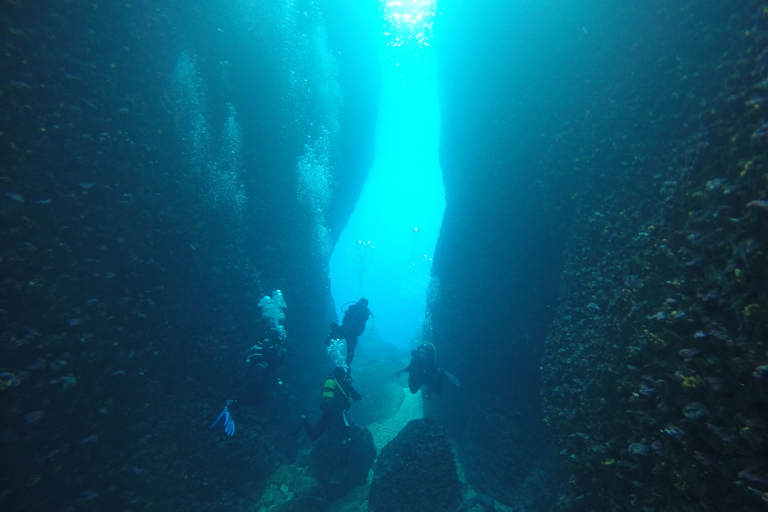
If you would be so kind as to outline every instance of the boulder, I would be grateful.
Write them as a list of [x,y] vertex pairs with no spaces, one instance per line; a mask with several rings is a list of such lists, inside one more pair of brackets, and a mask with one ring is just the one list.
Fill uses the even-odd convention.
[[460,503],[460,485],[453,453],[449,443],[446,428],[432,420],[411,420],[396,437],[383,448],[376,463],[369,499],[369,512],[453,512]]
[[270,512],[327,512],[330,507],[330,502],[314,497],[300,497],[298,498],[292,499],[279,504],[270,509]]
[[316,479],[325,492],[327,498],[331,500],[337,500],[345,495],[352,489],[367,483],[368,474],[373,465],[376,455],[373,438],[368,429],[352,425],[351,430],[353,442],[348,454],[348,468],[346,476],[340,483],[331,483],[331,476],[340,464],[343,448],[342,444],[343,438],[340,432],[334,428],[329,428],[314,444],[310,452],[308,473]]

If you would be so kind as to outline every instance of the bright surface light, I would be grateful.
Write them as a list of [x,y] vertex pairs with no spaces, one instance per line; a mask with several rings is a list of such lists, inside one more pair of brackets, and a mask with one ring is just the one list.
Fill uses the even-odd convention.
[[429,46],[433,22],[435,14],[435,0],[410,0],[388,1],[384,0],[381,7],[384,12],[384,35],[388,37],[387,45],[394,46],[401,46],[413,43],[419,46]]
[[[385,2],[383,8],[390,31],[384,33],[382,95],[377,128],[376,156],[353,214],[337,244],[330,261],[331,290],[337,306],[364,296],[370,300],[370,308],[375,316],[375,331],[384,341],[403,346],[420,337],[419,330],[423,322],[432,261],[445,207],[445,195],[438,155],[440,120],[434,59],[425,47],[430,36],[435,2],[402,0],[398,2]],[[422,48],[418,53],[410,51],[411,46]]]

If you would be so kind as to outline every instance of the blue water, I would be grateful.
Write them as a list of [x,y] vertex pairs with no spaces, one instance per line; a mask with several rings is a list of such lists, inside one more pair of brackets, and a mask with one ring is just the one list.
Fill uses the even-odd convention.
[[[445,426],[453,451],[440,474],[452,475],[453,454],[460,465],[462,510],[589,511],[762,510],[768,492],[766,390],[766,210],[767,10],[762,2],[691,1],[626,3],[509,0],[382,2],[375,0],[168,2],[39,2],[5,1],[0,10],[0,306],[0,510],[243,510],[273,506],[362,509],[367,487],[340,490],[313,486],[318,451],[307,439],[286,437],[303,413],[318,421],[320,387],[334,363],[323,342],[345,303],[366,296],[374,315],[360,341],[352,373],[363,400],[349,408],[351,424],[379,433],[404,404]],[[462,381],[427,400],[404,391],[413,341],[433,341],[439,365]],[[253,403],[233,403],[234,437],[209,426],[229,400],[252,395],[251,347],[264,340],[280,340],[282,354]],[[265,297],[280,297],[286,304],[264,317]],[[414,467],[430,469],[414,446]]]
[[376,130],[375,157],[352,215],[337,243],[330,261],[330,276],[333,295],[338,306],[365,295],[371,301],[370,308],[376,317],[370,325],[383,340],[398,346],[408,347],[410,342],[422,339],[419,330],[424,322],[427,292],[430,282],[430,271],[445,206],[445,194],[439,162],[439,140],[440,118],[437,94],[438,90],[434,56],[428,46],[420,46],[413,40],[404,47],[386,45],[394,35],[381,37],[382,91]]

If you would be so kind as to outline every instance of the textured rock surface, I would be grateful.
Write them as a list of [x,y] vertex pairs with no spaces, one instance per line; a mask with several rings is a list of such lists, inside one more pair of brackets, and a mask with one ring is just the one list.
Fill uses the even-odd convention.
[[369,502],[371,512],[409,512],[454,511],[459,501],[459,483],[456,466],[445,428],[437,422],[430,420],[413,420],[390,442],[382,450],[375,467]]
[[334,470],[339,464],[342,447],[342,437],[338,430],[331,428],[315,443],[310,453],[308,472],[317,479],[329,499],[335,500],[344,496],[353,488],[365,484],[370,470],[373,465],[376,456],[376,452],[371,433],[365,428],[351,426],[354,443],[349,454],[349,470],[345,479],[340,484],[331,484],[329,480]]
[[313,497],[302,497],[283,502],[271,510],[271,512],[324,512],[330,509],[330,503],[321,499]]

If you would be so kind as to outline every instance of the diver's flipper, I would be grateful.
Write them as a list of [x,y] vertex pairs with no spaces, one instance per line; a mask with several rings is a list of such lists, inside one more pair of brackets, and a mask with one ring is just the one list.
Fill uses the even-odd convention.
[[460,387],[460,381],[452,374],[446,370],[442,369],[438,370],[449,379],[456,387]]
[[226,435],[233,436],[235,429],[235,423],[228,409],[228,405],[232,404],[234,400],[228,400],[224,408],[216,419],[211,425],[209,429],[216,425],[223,417],[224,419],[224,427]]
[[302,415],[299,423],[292,429],[287,433],[288,437],[294,438],[298,437],[299,434],[302,428],[304,428],[304,427],[308,420],[306,415]]

